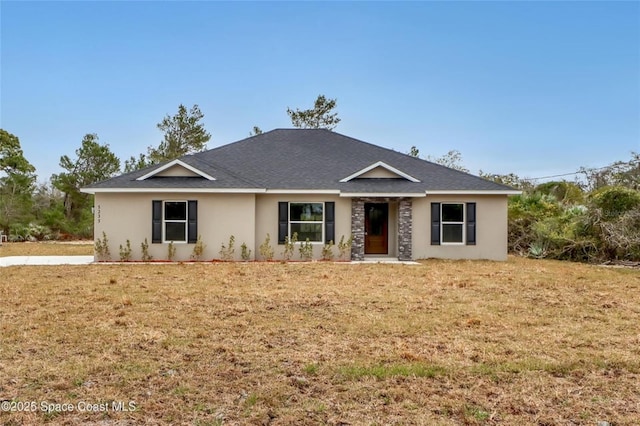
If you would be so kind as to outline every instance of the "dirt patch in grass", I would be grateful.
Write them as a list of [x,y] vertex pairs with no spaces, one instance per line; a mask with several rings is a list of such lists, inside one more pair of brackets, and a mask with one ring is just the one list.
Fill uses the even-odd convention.
[[93,241],[74,241],[72,242],[31,242],[3,243],[0,246],[0,257],[13,256],[57,256],[80,255],[94,255],[94,250]]
[[[504,263],[473,261],[424,261],[420,266],[382,265],[246,263],[5,267],[0,287],[0,401],[71,404],[75,411],[0,413],[0,424],[34,424],[48,421],[54,424],[418,424],[451,425],[515,424],[528,425],[595,425],[599,420],[618,425],[635,425],[640,415],[638,384],[640,377],[640,273],[636,270],[600,268],[581,264],[513,258]],[[135,412],[115,411],[110,404],[134,402]],[[108,404],[108,410],[78,411],[82,404]]]

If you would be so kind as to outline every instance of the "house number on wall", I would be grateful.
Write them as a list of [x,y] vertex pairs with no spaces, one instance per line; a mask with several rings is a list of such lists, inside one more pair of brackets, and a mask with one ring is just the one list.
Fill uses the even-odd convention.
[[101,206],[99,205],[97,205],[97,223],[101,223]]

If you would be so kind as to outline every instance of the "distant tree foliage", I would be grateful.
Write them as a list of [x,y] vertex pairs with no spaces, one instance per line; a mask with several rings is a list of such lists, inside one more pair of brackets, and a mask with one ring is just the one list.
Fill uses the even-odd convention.
[[35,169],[24,156],[18,137],[0,128],[0,228],[7,230],[15,221],[28,221],[31,215],[32,205],[32,199],[31,194],[34,188],[36,178]]
[[322,129],[333,130],[341,120],[336,113],[332,111],[336,108],[336,99],[328,99],[323,95],[319,95],[314,104],[313,108],[302,110],[297,109],[294,111],[287,107],[287,113],[291,119],[293,126],[297,128],[303,128]]
[[584,175],[586,182],[586,186],[588,190],[596,190],[603,187],[610,186],[621,186],[637,190],[640,190],[640,153],[632,152],[631,155],[632,158],[628,161],[618,161],[608,166],[601,168],[588,168],[582,167],[579,172]]
[[254,136],[262,134],[264,132],[257,126],[253,126],[252,131],[251,131],[249,136]]
[[81,188],[112,177],[120,172],[120,161],[111,151],[108,144],[100,145],[97,134],[86,134],[83,139],[80,148],[75,151],[76,158],[72,160],[69,156],[63,155],[60,159],[60,167],[66,171],[51,177],[53,186],[64,193],[64,205],[66,218],[79,220],[92,204],[92,196],[79,192]]
[[456,150],[450,150],[448,153],[440,157],[427,156],[427,160],[450,168],[467,173],[470,171],[462,164],[462,156],[460,152]]
[[[178,108],[178,112],[173,116],[167,115],[161,122],[157,124],[157,128],[164,133],[164,139],[157,148],[149,147],[146,160],[150,164],[156,164],[165,161],[175,159],[187,154],[198,152],[205,150],[207,142],[211,139],[211,135],[205,130],[204,125],[200,122],[204,116],[197,104],[188,111],[184,105],[180,104]],[[135,166],[143,164],[140,161],[134,160]]]
[[141,169],[150,165],[149,161],[145,154],[139,154],[138,158],[131,156],[129,159],[125,160],[124,167],[124,172],[127,173],[135,171]]
[[20,144],[19,138],[3,129],[0,129],[0,171],[7,175],[14,173],[31,173],[35,172],[35,168],[31,165],[25,157]]
[[534,186],[532,182],[526,178],[522,178],[516,174],[512,173],[506,174],[496,174],[484,172],[481,169],[479,172],[479,176],[485,179],[501,184],[525,191],[533,190]]

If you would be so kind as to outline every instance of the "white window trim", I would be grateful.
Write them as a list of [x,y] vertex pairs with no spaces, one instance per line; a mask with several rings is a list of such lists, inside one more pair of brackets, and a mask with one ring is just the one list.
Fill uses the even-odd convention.
[[[290,239],[292,237],[291,226],[292,223],[297,223],[302,224],[306,223],[315,224],[321,224],[321,229],[322,235],[320,241],[310,241],[311,244],[324,244],[325,238],[325,202],[311,201],[293,201],[288,203],[288,234]],[[322,204],[322,221],[291,221],[291,204]],[[307,240],[298,240],[299,245]]]
[[[440,202],[440,244],[443,245],[462,246],[466,245],[466,224],[467,220],[466,203],[464,202]],[[463,221],[449,221],[445,222],[443,219],[443,209],[444,205],[462,205],[463,217]],[[449,225],[462,225],[462,242],[444,242],[444,224]]]
[[[187,200],[163,200],[162,209],[162,239],[163,243],[169,243],[173,242],[175,244],[187,244],[189,238],[188,233],[189,204]],[[167,202],[174,203],[180,202],[185,204],[185,220],[166,220],[165,217],[166,209],[165,211],[165,206]],[[182,223],[184,222],[185,232],[185,241],[167,240],[166,237],[166,223]]]

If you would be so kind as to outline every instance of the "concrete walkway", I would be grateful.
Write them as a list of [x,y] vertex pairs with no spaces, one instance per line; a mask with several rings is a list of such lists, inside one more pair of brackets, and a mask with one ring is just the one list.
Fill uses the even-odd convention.
[[27,265],[83,265],[92,263],[94,260],[94,256],[10,256],[6,257],[0,257],[0,267]]
[[396,260],[390,259],[378,259],[380,260],[372,259],[366,259],[362,261],[353,261],[349,263],[354,264],[392,264],[415,265],[420,265],[420,263],[413,261],[402,261],[395,259]]
[[[28,265],[84,265],[93,263],[95,257],[91,256],[10,256],[6,257],[0,257],[0,267]],[[385,257],[381,258],[367,258],[363,261],[359,261],[345,262],[348,264],[375,264],[379,263],[392,264],[421,265],[417,262],[409,261],[401,261],[392,258]],[[170,261],[156,264],[172,264]],[[120,262],[106,262],[102,264],[111,264]],[[296,262],[296,264],[305,264],[300,262]]]

